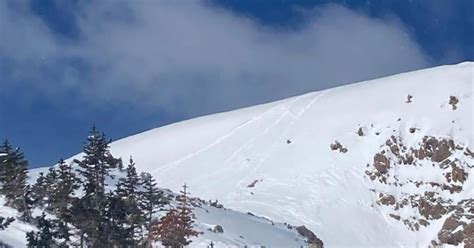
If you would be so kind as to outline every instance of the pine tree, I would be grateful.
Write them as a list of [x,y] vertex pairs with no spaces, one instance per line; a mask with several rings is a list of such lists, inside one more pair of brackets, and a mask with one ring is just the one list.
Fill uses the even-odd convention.
[[142,172],[140,175],[140,179],[142,188],[140,199],[140,207],[144,215],[144,223],[148,231],[150,228],[153,214],[161,207],[169,203],[169,199],[165,198],[163,191],[159,190],[156,186],[155,180],[150,173],[146,172]]
[[45,177],[46,192],[45,197],[46,208],[50,211],[52,211],[52,207],[55,203],[56,199],[53,196],[56,189],[58,177],[58,175],[55,167],[49,167],[48,172]]
[[108,194],[108,198],[106,210],[106,215],[109,221],[110,227],[110,231],[109,238],[110,242],[119,247],[135,247],[136,242],[135,242],[133,233],[130,229],[128,224],[127,211],[127,204],[126,200],[117,194],[118,189],[114,191],[116,192],[111,192]]
[[38,231],[36,232],[33,231],[26,233],[27,242],[28,242],[27,246],[33,248],[39,248],[54,247],[55,243],[54,239],[56,235],[53,231],[54,227],[51,221],[47,219],[45,213],[43,212],[41,216],[37,220],[37,225]]
[[32,186],[33,196],[37,199],[37,203],[40,207],[44,207],[47,201],[47,192],[48,188],[46,180],[46,177],[45,177],[43,172],[40,172],[38,177],[37,178],[36,183]]
[[0,230],[4,230],[14,221],[16,220],[12,217],[8,217],[6,218],[2,216],[0,216]]
[[5,194],[6,201],[6,205],[12,207],[19,209],[20,208],[25,208],[23,199],[26,194],[28,174],[28,162],[24,159],[24,155],[19,148],[13,149],[8,140],[5,140],[3,144],[0,147],[0,182],[1,186],[0,193]]
[[84,191],[85,195],[93,195],[98,206],[100,201],[100,200],[105,194],[106,179],[110,176],[111,169],[115,169],[121,164],[121,160],[113,157],[110,152],[109,147],[111,140],[107,139],[104,134],[100,134],[94,125],[87,139],[86,144],[83,149],[84,156],[82,160],[73,160],[81,167],[78,171],[84,178]]
[[83,149],[84,157],[80,160],[73,161],[80,166],[78,173],[84,178],[83,185],[83,196],[78,204],[81,204],[74,208],[81,209],[85,218],[76,218],[76,221],[81,221],[81,223],[74,223],[84,227],[84,231],[88,238],[92,246],[105,246],[107,241],[103,239],[107,236],[106,232],[109,225],[104,215],[104,210],[107,203],[107,197],[105,193],[106,181],[107,178],[113,178],[110,174],[111,170],[119,167],[121,160],[113,157],[110,152],[109,147],[111,140],[107,139],[104,134],[100,134],[96,129],[94,125]]
[[24,195],[18,198],[18,204],[19,202],[17,209],[20,213],[21,214],[19,219],[26,222],[31,222],[32,218],[32,209],[37,203],[37,201],[32,191],[32,187],[30,185],[26,185],[25,189],[24,190]]
[[58,236],[63,239],[69,241],[71,235],[70,230],[70,226],[72,222],[72,217],[73,213],[71,210],[73,202],[75,198],[74,193],[79,187],[78,183],[78,179],[72,171],[71,166],[65,163],[66,162],[62,159],[58,162],[57,175],[53,191],[51,197],[55,201],[51,201],[51,209],[56,215],[58,219]]
[[150,230],[150,238],[153,240],[160,240],[163,246],[177,248],[184,247],[192,242],[188,238],[192,236],[198,236],[200,233],[192,229],[194,224],[191,204],[188,198],[187,185],[185,184],[181,193],[177,200],[178,202],[178,207],[172,209],[154,225],[153,224]]
[[129,163],[126,169],[126,178],[120,178],[117,184],[116,194],[118,198],[122,201],[125,208],[126,219],[125,219],[123,224],[126,226],[125,235],[127,238],[127,243],[132,244],[136,247],[136,240],[140,238],[141,228],[144,223],[144,215],[141,208],[139,206],[139,195],[140,179],[136,171],[135,164],[132,158],[130,158]]

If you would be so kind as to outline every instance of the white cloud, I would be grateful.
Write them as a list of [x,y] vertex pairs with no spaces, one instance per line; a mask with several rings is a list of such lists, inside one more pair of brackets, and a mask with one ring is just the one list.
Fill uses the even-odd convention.
[[256,21],[227,10],[196,1],[104,1],[81,5],[78,10],[79,40],[71,42],[50,32],[44,24],[24,8],[12,8],[0,1],[0,25],[2,37],[10,37],[0,41],[0,72],[6,73],[3,68],[12,68],[0,83],[21,81],[30,83],[47,92],[77,91],[86,100],[97,99],[96,103],[115,101],[141,106],[145,109],[159,109],[184,116],[191,116],[245,106],[286,97],[315,90],[425,67],[429,65],[429,60],[396,19],[373,19],[339,6],[328,6],[308,11],[306,24],[296,30],[292,30],[263,26]]

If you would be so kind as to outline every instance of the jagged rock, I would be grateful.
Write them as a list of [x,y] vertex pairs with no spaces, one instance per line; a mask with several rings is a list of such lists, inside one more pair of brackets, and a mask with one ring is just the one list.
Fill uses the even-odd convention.
[[374,166],[377,170],[378,171],[383,174],[384,173],[386,173],[390,167],[390,162],[388,158],[384,155],[380,153],[377,153],[374,157]]
[[324,246],[322,240],[319,239],[312,231],[308,229],[303,225],[304,226],[300,226],[296,227],[297,232],[302,236],[306,238],[308,243],[310,244],[310,247],[319,248],[323,248]]
[[420,199],[418,205],[418,209],[420,214],[427,219],[438,219],[442,217],[447,211],[445,207],[438,202],[433,204],[425,199]]
[[457,109],[457,104],[459,101],[459,99],[455,96],[450,96],[449,103],[451,106],[452,104],[452,109],[455,110]]
[[419,219],[418,222],[420,225],[427,226],[429,225],[429,222],[427,220],[423,219]]
[[213,202],[212,201],[208,201],[210,202],[210,206],[212,207],[219,208],[223,208],[223,207],[222,203],[221,205],[217,200]]
[[341,143],[340,144],[337,140],[332,144],[330,146],[331,150],[339,150],[339,152],[345,153],[349,150],[348,149],[343,147]]
[[400,155],[400,147],[399,149],[398,145],[394,144],[390,146],[390,151],[394,154],[398,156]]
[[363,136],[364,134],[362,127],[359,127],[358,131],[357,132],[358,136]]
[[467,147],[464,153],[465,155],[470,156],[473,158],[474,158],[474,152],[473,152],[468,148]]
[[470,223],[464,227],[464,234],[465,240],[464,238],[465,247],[468,248],[474,248],[474,223]]
[[248,185],[247,184],[247,188],[251,188],[255,187],[256,183],[260,181],[258,180],[254,180],[253,182]]
[[398,215],[393,214],[389,214],[389,216],[397,220],[400,220],[400,216]]
[[411,103],[412,101],[410,100],[414,97],[413,96],[409,94],[408,96],[407,94],[407,98],[406,103]]
[[431,160],[435,162],[440,162],[448,158],[452,154],[450,150],[450,146],[447,140],[442,140],[439,144],[434,150]]
[[444,223],[441,230],[438,234],[438,238],[441,243],[447,244],[456,245],[460,244],[463,240],[464,236],[462,231],[453,232],[463,223],[457,221],[454,217],[450,216],[452,217],[447,218]]
[[451,177],[454,182],[459,182],[463,183],[467,178],[467,174],[463,169],[459,167],[454,164],[452,164],[452,170]]
[[337,150],[341,148],[343,146],[337,141],[336,141],[330,145],[331,150]]
[[412,149],[413,153],[417,159],[423,159],[429,157],[434,162],[441,162],[453,154],[451,151],[455,149],[454,141],[445,139],[438,140],[438,138],[425,136],[420,144],[420,149]]
[[380,203],[384,205],[394,205],[396,202],[396,200],[394,196],[392,195],[387,195],[380,198]]
[[221,225],[217,225],[213,228],[213,232],[218,233],[223,233],[224,231],[222,226]]
[[457,185],[450,185],[444,184],[441,186],[442,190],[446,190],[450,192],[452,194],[456,192],[458,192],[462,191],[462,187]]

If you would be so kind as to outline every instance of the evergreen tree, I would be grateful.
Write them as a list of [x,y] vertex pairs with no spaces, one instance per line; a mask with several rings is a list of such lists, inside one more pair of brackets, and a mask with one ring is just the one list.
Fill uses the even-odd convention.
[[127,239],[127,243],[131,243],[134,244],[136,240],[140,238],[141,228],[144,223],[144,216],[142,210],[139,205],[139,195],[140,179],[136,171],[135,164],[132,158],[130,158],[129,163],[126,169],[126,178],[120,178],[117,184],[116,194],[120,201],[123,201],[123,206],[125,209],[125,217],[126,217],[124,225],[125,225],[127,230],[125,230]]
[[0,230],[4,230],[14,221],[16,220],[12,217],[4,218],[6,217],[0,216]]
[[44,212],[43,212],[42,216],[37,219],[37,225],[38,231],[36,232],[33,231],[26,233],[27,242],[27,246],[30,248],[46,248],[53,247],[55,246],[54,237],[55,239],[55,234],[53,231],[54,227],[52,222],[50,220],[46,219],[46,216]]
[[188,196],[187,185],[185,184],[181,193],[177,200],[178,202],[178,207],[172,209],[154,225],[150,228],[150,238],[153,240],[160,240],[163,246],[177,248],[184,247],[192,242],[188,238],[192,236],[197,236],[201,234],[193,229],[193,217],[192,208]]
[[75,198],[74,193],[79,187],[78,183],[78,179],[72,171],[71,166],[65,163],[66,162],[62,159],[58,162],[57,175],[55,182],[54,189],[50,198],[55,199],[51,203],[51,209],[56,215],[58,219],[58,237],[69,241],[71,235],[70,230],[70,226],[72,222],[72,217],[73,213],[71,210],[73,202]]
[[38,177],[37,178],[36,183],[32,186],[33,196],[37,199],[37,203],[40,207],[44,207],[47,201],[47,196],[48,186],[46,181],[46,177],[45,177],[43,172],[40,172]]
[[104,215],[104,210],[107,203],[107,197],[105,193],[106,181],[107,178],[113,178],[110,174],[111,170],[119,167],[121,160],[113,157],[110,152],[109,147],[111,140],[107,139],[104,134],[100,134],[96,129],[94,125],[83,149],[84,157],[80,160],[73,160],[81,167],[78,171],[83,178],[83,196],[79,204],[76,208],[82,209],[86,218],[81,218],[80,221],[86,221],[86,223],[76,223],[81,226],[84,225],[84,231],[93,247],[101,246],[106,247],[104,237],[107,237],[106,231],[109,225]]
[[1,186],[0,193],[5,194],[6,201],[6,205],[12,207],[19,209],[20,208],[25,208],[23,199],[26,194],[28,174],[28,162],[24,159],[24,155],[19,148],[13,149],[9,142],[6,139],[0,147],[0,182]]
[[147,230],[149,230],[153,215],[156,211],[158,209],[169,203],[169,199],[165,198],[163,191],[159,190],[156,186],[157,184],[155,180],[150,173],[146,172],[142,172],[140,175],[140,179],[142,188],[140,200],[140,207],[144,215],[144,222]]
[[128,221],[128,211],[126,199],[118,195],[116,190],[115,192],[111,192],[108,194],[108,198],[106,210],[106,215],[108,219],[110,226],[110,231],[108,239],[117,247],[135,247],[136,243],[134,239],[134,234],[130,228]]
[[46,189],[46,193],[45,198],[46,208],[50,211],[52,211],[53,205],[55,204],[56,200],[53,196],[56,190],[57,184],[58,176],[55,166],[48,168],[48,172],[45,178]]
[[32,218],[32,208],[36,205],[37,201],[35,197],[33,195],[32,188],[30,185],[26,185],[25,189],[24,190],[24,195],[20,196],[18,200],[19,203],[17,209],[20,213],[21,214],[20,219],[23,221],[27,222],[31,222]]

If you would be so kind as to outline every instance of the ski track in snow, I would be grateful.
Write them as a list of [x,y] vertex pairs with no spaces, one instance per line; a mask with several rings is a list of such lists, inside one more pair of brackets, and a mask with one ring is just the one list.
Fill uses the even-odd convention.
[[[288,110],[284,112],[280,118],[270,127],[273,128],[278,125],[283,118],[290,113],[293,118],[293,120],[285,129],[280,136],[275,139],[270,146],[268,150],[263,156],[258,163],[254,168],[251,173],[248,173],[248,176],[239,181],[238,185],[241,189],[246,188],[245,184],[246,180],[248,182],[251,177],[254,177],[257,172],[272,153],[276,145],[288,132],[292,127],[308,109],[322,97],[332,90],[325,90],[316,95],[296,116],[292,113],[290,109],[291,105],[298,101],[291,102],[288,106]],[[296,100],[298,100],[303,98],[308,95],[304,95],[300,98]],[[266,130],[265,134],[266,133],[270,130]]]
[[[222,136],[215,141],[208,145],[179,159],[159,167],[151,172],[152,174],[156,172],[162,171],[171,167],[177,166],[182,162],[191,158],[201,153],[206,151],[222,142],[224,140],[231,137],[239,130],[247,126],[260,119],[266,114],[282,107],[288,104],[287,102],[284,102],[267,110],[238,126],[233,129],[228,133]],[[295,97],[297,98],[292,101],[297,101],[299,97]]]

